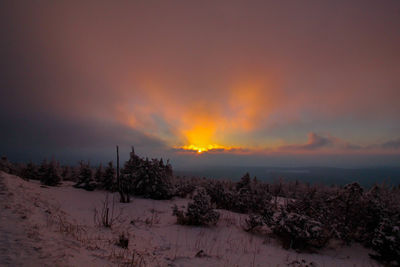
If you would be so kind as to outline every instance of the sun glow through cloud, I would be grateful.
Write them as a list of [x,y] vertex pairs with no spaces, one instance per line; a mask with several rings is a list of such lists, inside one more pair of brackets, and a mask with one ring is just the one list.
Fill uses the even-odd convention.
[[205,146],[187,145],[177,148],[193,152],[200,154],[204,152],[219,150],[217,151],[223,151],[232,150],[233,148],[215,144],[210,144]]
[[211,120],[203,119],[203,124],[199,125],[196,125],[188,130],[183,130],[182,133],[185,139],[187,144],[182,146],[177,146],[174,148],[185,150],[191,152],[195,152],[199,154],[209,151],[216,151],[216,150],[220,151],[231,150],[232,147],[225,146],[214,143],[216,142],[215,137],[217,131],[215,122]]

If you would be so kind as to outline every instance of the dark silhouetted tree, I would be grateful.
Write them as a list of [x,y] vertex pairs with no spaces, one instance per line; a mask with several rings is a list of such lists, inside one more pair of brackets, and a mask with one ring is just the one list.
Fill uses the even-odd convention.
[[28,180],[37,180],[39,179],[37,166],[32,162],[30,161],[22,171],[22,177]]
[[103,189],[111,191],[114,191],[116,186],[116,180],[115,182],[116,176],[116,171],[113,165],[113,163],[114,162],[110,161],[104,171],[103,176],[101,181],[101,185]]
[[40,170],[40,180],[42,184],[50,186],[55,186],[59,184],[61,180],[61,176],[59,175],[57,167],[57,163],[53,160],[49,163],[45,162],[41,165]]
[[80,163],[80,167],[79,172],[78,181],[75,185],[75,187],[80,188],[82,188],[89,191],[93,191],[96,187],[96,184],[93,178],[92,170],[90,167],[89,163],[84,163],[83,161],[81,162]]

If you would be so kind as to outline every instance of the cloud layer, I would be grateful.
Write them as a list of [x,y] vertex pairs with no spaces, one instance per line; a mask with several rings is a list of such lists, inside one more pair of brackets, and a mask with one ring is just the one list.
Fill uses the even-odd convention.
[[35,146],[35,151],[47,146],[49,153],[65,148],[76,151],[85,146],[89,150],[116,144],[137,144],[146,156],[160,154],[171,156],[178,152],[173,148],[191,145],[220,147],[209,151],[220,154],[301,153],[337,152],[346,153],[392,153],[399,150],[400,122],[399,88],[400,84],[400,34],[399,1],[387,1],[383,4],[372,1],[323,3],[307,2],[295,3],[255,1],[249,4],[239,1],[199,2],[164,1],[126,2],[112,3],[105,1],[74,3],[67,1],[16,2],[2,0],[0,32],[2,37],[0,71],[1,91],[0,106],[3,142],[0,148],[5,153]]

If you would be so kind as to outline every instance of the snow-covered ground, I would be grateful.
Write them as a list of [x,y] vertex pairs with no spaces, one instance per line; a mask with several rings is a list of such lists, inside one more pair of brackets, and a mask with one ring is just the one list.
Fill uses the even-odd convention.
[[[29,181],[4,173],[0,173],[0,266],[215,266],[307,266],[371,266],[380,266],[377,262],[369,258],[369,251],[358,244],[349,247],[332,244],[318,253],[298,253],[292,250],[284,250],[275,239],[268,238],[243,231],[241,226],[246,216],[226,211],[221,211],[221,217],[216,227],[194,227],[177,225],[171,208],[175,203],[179,206],[185,205],[189,201],[185,199],[162,200],[164,201],[135,198],[128,204],[118,203],[118,196],[100,191],[90,192],[73,188],[71,183],[65,183],[58,187],[42,187],[38,181]],[[109,213],[113,213],[113,224],[111,228],[99,227],[98,219],[107,198],[109,205]],[[127,250],[116,245],[121,234],[129,237],[129,244]]]

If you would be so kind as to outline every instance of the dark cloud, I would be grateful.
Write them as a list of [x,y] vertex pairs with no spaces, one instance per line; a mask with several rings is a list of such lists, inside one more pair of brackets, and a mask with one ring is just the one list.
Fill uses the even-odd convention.
[[133,144],[139,151],[150,151],[161,154],[165,151],[166,147],[162,141],[155,137],[147,135],[127,126],[111,121],[101,121],[59,117],[42,114],[41,116],[25,114],[24,115],[4,116],[0,116],[0,121],[4,126],[0,132],[0,153],[1,153],[20,160],[25,160],[29,159],[38,160],[44,157],[50,157],[54,155],[78,159],[86,159],[89,154],[93,161],[97,161],[101,159],[113,158],[115,151],[115,144],[127,148]]
[[332,138],[320,136],[315,133],[311,132],[308,137],[308,141],[306,144],[302,145],[299,146],[300,149],[311,150],[317,149],[323,147],[330,146],[334,143],[332,139]]
[[326,137],[321,135],[319,135],[313,132],[312,132],[308,134],[308,139],[306,143],[304,144],[289,145],[285,145],[279,148],[279,150],[315,150],[326,147],[332,146],[335,144],[335,140],[331,137],[330,136]]
[[364,148],[362,147],[345,141],[335,137],[329,134],[324,135],[315,133],[311,131],[308,135],[308,139],[305,144],[287,145],[282,146],[277,149],[285,151],[292,150],[294,151],[299,150],[309,151],[318,150],[326,148],[339,149],[343,151],[350,150],[358,150]]
[[398,139],[395,139],[382,143],[380,146],[385,149],[400,149],[400,138],[396,138]]

